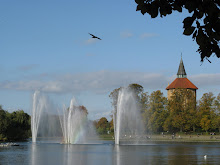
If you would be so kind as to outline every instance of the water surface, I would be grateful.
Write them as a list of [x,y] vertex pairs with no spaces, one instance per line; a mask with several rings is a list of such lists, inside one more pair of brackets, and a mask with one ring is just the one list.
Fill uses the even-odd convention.
[[[112,165],[110,164],[119,165],[158,164],[180,165],[193,164],[219,164],[220,160],[220,143],[167,143],[169,142],[152,143],[144,145],[116,145],[111,141],[102,141],[98,144],[72,145],[67,145],[56,143],[50,143],[40,142],[36,143],[28,142],[21,142],[19,146],[15,147],[0,148],[0,164],[3,165],[11,164],[32,165],[101,165]],[[204,159],[204,155],[207,155],[207,159]]]

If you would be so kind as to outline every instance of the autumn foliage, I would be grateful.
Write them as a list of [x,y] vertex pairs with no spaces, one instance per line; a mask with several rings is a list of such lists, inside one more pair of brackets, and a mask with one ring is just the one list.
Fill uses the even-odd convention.
[[[178,132],[206,132],[211,131],[215,132],[220,131],[220,94],[216,97],[211,93],[204,93],[200,100],[196,101],[194,95],[190,90],[184,89],[178,89],[174,91],[169,101],[160,90],[154,91],[149,95],[148,92],[144,92],[143,87],[137,84],[132,84],[129,86],[136,90],[137,102],[140,106],[140,113],[141,111],[143,121],[145,125],[145,129],[146,133],[150,133],[171,132],[169,133]],[[109,97],[113,100],[112,103],[112,107],[117,109],[117,95],[120,89],[119,88],[112,91]],[[100,118],[99,127],[101,127],[101,121],[104,122]],[[104,126],[107,125],[106,120]]]

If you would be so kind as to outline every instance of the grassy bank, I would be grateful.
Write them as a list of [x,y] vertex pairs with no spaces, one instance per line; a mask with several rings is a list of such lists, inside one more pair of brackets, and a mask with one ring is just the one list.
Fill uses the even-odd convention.
[[114,135],[112,134],[103,134],[98,136],[100,137],[99,138],[102,140],[114,140]]
[[157,141],[168,141],[185,142],[220,142],[220,135],[177,135],[175,136],[171,135],[152,135],[149,137],[151,138],[146,140]]
[[[176,136],[170,135],[146,135],[144,139],[143,137],[141,141],[156,141],[173,142],[171,141],[178,142],[220,142],[220,135],[174,135]],[[100,135],[100,139],[103,140],[114,140],[114,135]],[[127,138],[125,139],[129,141],[135,138],[130,137],[132,138]]]

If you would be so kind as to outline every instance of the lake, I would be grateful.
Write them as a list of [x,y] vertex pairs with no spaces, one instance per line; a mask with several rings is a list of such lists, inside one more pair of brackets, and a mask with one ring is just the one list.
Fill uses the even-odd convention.
[[[29,142],[19,142],[20,146],[13,146],[5,148],[0,147],[0,164],[5,165],[9,164],[16,165],[82,165],[124,165],[161,164],[177,165],[200,164],[220,164],[220,143],[183,143],[159,142],[151,143],[144,145],[114,145],[114,141],[101,141],[100,144],[72,145],[67,145],[56,143],[37,142],[36,144]],[[204,155],[208,155],[205,160]]]

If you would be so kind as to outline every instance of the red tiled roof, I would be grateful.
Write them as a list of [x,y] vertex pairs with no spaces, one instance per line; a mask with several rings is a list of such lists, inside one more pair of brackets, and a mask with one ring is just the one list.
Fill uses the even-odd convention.
[[191,81],[186,78],[177,78],[169,85],[168,86],[166,89],[166,90],[179,88],[188,89],[198,89]]

